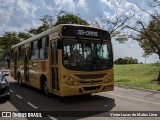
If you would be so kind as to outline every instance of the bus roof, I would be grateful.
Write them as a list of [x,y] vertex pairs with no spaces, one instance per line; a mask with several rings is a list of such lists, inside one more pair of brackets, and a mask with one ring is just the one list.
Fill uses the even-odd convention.
[[31,42],[37,39],[45,36],[51,33],[55,30],[56,27],[58,28],[58,26],[55,27],[53,27],[41,33],[36,35],[21,42],[17,44],[12,46],[11,48],[19,47],[20,46],[26,43]]
[[32,37],[21,42],[17,44],[12,46],[11,49],[17,47],[18,47],[26,43],[32,42],[33,41],[37,39],[45,36],[59,30],[60,26],[75,26],[79,27],[77,26],[82,27],[93,28],[98,30],[102,30],[106,31],[106,30],[98,28],[91,26],[82,25],[74,24],[61,24],[59,25],[58,25],[47,30],[43,32]]

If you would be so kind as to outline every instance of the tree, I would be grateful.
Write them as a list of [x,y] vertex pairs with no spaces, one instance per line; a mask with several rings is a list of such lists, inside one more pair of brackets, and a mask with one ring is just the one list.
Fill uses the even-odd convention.
[[85,25],[89,25],[89,23],[81,18],[79,16],[72,13],[67,13],[63,11],[60,11],[58,14],[56,23],[53,25],[55,26],[59,24],[76,24]]
[[3,32],[5,33],[1,36],[3,37],[0,37],[0,46],[1,52],[0,61],[7,61],[8,65],[8,69],[10,66],[9,67],[10,63],[9,65],[10,62],[10,50],[12,46],[20,42],[21,41],[22,41],[29,38],[30,37],[31,37],[29,34],[20,32],[21,33],[11,32]]
[[124,58],[119,58],[114,61],[115,64],[138,64],[138,60],[131,57],[126,57]]
[[110,18],[104,17],[106,16],[101,17],[100,16],[98,20],[94,20],[92,23],[94,26],[99,27],[105,29],[107,29],[109,32],[110,36],[120,43],[126,43],[124,42],[128,40],[127,36],[123,33],[123,30],[126,26],[129,21],[133,16],[134,15],[128,15],[120,14],[122,15],[116,14],[112,19]]
[[37,28],[30,28],[28,31],[28,33],[32,34],[30,35],[35,35],[40,33],[50,28],[59,24],[78,24],[85,25],[89,25],[89,23],[81,18],[79,16],[72,13],[67,13],[63,11],[61,11],[57,13],[57,19],[55,23],[55,19],[54,21],[53,16],[46,15],[39,19],[42,23],[42,25]]
[[145,26],[143,22],[141,21],[139,21],[136,23],[142,27],[139,31],[139,28],[133,27],[128,26],[128,28],[129,28],[137,32],[137,34],[133,35],[134,34],[130,35],[131,39],[132,37],[133,39],[138,41],[140,46],[143,48],[145,56],[146,55],[150,55],[154,53],[158,55],[160,58],[160,22],[158,21],[153,20],[151,21],[150,22],[148,26]]
[[114,63],[117,64],[126,64],[128,62],[126,60],[122,58],[119,58],[115,60]]
[[39,19],[42,23],[42,25],[37,28],[31,28],[28,30],[27,30],[29,34],[33,35],[31,36],[36,35],[54,26],[54,21],[53,16],[46,15],[44,16],[43,17]]
[[[152,0],[152,1],[148,3],[149,7],[154,8],[155,10],[155,12],[151,13],[143,9],[139,6],[137,4],[137,8],[138,6],[140,10],[141,10],[149,15],[150,15],[151,19],[149,23],[149,24],[144,23],[142,20],[137,20],[136,25],[134,26],[128,26],[126,27],[134,31],[134,34],[132,33],[133,34],[128,36],[132,38],[132,39],[137,40],[142,48],[143,48],[145,56],[146,55],[150,55],[154,53],[158,55],[160,60],[160,12],[158,10],[160,7],[160,2],[157,0]],[[160,72],[159,70],[159,75],[157,80],[160,81]]]
[[21,40],[19,41],[23,41],[31,37],[33,37],[28,33],[20,32],[16,34],[18,35],[16,36]]

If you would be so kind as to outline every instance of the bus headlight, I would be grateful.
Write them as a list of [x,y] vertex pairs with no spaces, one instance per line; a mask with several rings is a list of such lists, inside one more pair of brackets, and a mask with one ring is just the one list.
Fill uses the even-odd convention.
[[66,82],[67,80],[67,84],[72,85],[78,85],[78,82],[75,80],[69,77],[67,77]]

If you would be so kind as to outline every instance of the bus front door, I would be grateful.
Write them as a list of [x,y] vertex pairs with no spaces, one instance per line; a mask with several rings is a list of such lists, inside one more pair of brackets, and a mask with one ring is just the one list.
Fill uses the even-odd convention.
[[51,42],[50,46],[51,44],[51,57],[52,55],[51,60],[51,72],[52,76],[51,74],[52,79],[52,83],[51,81],[52,85],[52,89],[54,92],[58,92],[59,90],[59,85],[58,70],[58,54],[57,43],[55,42]]

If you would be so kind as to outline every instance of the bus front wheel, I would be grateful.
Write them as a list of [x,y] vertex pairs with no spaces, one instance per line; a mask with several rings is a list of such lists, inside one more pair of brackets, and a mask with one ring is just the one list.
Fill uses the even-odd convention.
[[50,96],[50,94],[47,81],[46,80],[43,84],[43,91],[46,96]]

